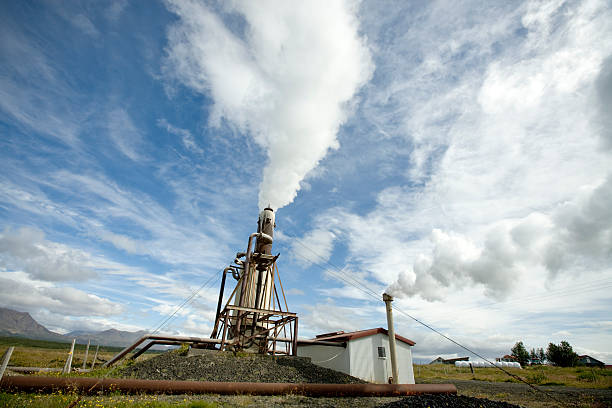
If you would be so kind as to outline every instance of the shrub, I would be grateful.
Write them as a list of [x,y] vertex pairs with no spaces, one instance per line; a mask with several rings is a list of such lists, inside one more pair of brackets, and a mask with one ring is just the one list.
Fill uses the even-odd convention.
[[528,376],[528,382],[534,384],[541,384],[548,380],[548,378],[544,373],[540,371],[536,371]]

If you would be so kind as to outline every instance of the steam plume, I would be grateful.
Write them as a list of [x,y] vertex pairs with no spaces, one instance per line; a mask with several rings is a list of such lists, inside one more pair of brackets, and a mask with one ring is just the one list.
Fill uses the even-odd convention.
[[189,87],[212,96],[214,101],[212,124],[217,123],[222,117],[232,122],[243,132],[248,132],[267,153],[268,161],[264,169],[259,196],[260,207],[271,204],[273,208],[280,208],[292,202],[300,188],[300,183],[329,151],[338,147],[337,132],[349,113],[349,103],[357,91],[370,77],[373,67],[364,39],[359,37],[355,3],[349,1],[331,2],[237,2],[223,10],[223,18],[208,7],[193,0],[170,0],[167,7],[179,16],[179,20],[169,31],[167,70]]

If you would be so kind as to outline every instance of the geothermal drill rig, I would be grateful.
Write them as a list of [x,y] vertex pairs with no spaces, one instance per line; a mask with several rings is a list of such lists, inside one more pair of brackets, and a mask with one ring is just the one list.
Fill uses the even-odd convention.
[[[253,353],[297,355],[298,318],[296,313],[289,312],[276,261],[279,255],[272,255],[272,248],[275,224],[275,214],[271,208],[266,208],[259,214],[257,232],[249,235],[246,252],[238,252],[233,262],[223,271],[213,331],[210,338],[159,335],[154,333],[146,335],[124,349],[102,366],[107,367],[116,363],[141,346],[130,358],[135,359],[154,345],[174,345],[189,344],[193,348],[216,349],[222,351],[228,349]],[[228,299],[223,303],[227,275],[232,276],[237,282]]]
[[[280,254],[272,255],[272,250],[275,222],[275,214],[271,208],[265,208],[259,215],[256,233],[249,235],[246,251],[237,253],[233,262],[223,271],[214,327],[211,338],[220,340],[219,349],[231,348],[236,351],[240,350],[249,352],[267,354],[287,354],[296,355],[297,345],[298,318],[296,313],[289,312],[276,261]],[[226,283],[228,274],[238,282],[227,300],[223,302]]]

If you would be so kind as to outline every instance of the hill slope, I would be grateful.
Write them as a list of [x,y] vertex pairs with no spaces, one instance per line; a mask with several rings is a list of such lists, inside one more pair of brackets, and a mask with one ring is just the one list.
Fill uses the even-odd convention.
[[68,333],[64,336],[71,338],[76,338],[78,343],[86,344],[90,339],[92,344],[100,344],[108,346],[117,346],[124,347],[132,344],[147,333],[146,331],[135,331],[137,332],[122,331],[113,329],[97,332],[89,332],[81,330]]
[[67,338],[57,333],[52,332],[37,322],[26,312],[20,312],[5,308],[0,308],[0,335],[9,336],[18,336],[36,339],[60,341],[65,342]]
[[39,340],[47,340],[65,343],[70,342],[75,338],[79,344],[86,344],[90,339],[92,344],[107,346],[124,347],[134,343],[138,339],[147,333],[144,331],[131,332],[112,329],[97,332],[95,331],[79,330],[62,335],[49,330],[34,320],[28,312],[20,312],[6,308],[0,308],[0,336],[16,336]]

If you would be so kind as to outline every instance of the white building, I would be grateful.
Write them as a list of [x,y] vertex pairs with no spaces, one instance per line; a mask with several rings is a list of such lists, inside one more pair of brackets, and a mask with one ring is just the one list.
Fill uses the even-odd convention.
[[[386,329],[380,328],[345,333],[341,331],[319,335],[313,340],[298,341],[298,346],[297,350],[298,356],[310,357],[313,363],[328,368],[346,373],[372,383],[388,383],[392,374],[389,347],[388,333]],[[396,347],[399,377],[399,384],[414,384],[413,364],[411,349],[415,342],[396,334]]]

